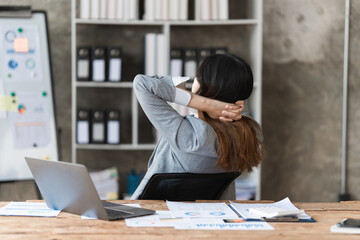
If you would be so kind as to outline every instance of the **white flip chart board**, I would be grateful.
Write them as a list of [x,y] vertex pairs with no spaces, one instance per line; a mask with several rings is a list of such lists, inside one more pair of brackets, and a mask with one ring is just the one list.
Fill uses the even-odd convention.
[[24,157],[44,158],[49,160],[58,161],[58,149],[52,83],[50,59],[47,28],[47,20],[45,12],[31,12],[30,16],[26,17],[0,17],[0,181],[8,181],[32,179],[32,175],[26,164]]

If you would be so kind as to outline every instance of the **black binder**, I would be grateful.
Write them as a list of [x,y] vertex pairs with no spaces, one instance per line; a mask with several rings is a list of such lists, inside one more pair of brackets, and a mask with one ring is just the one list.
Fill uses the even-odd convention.
[[106,76],[107,69],[106,60],[106,48],[104,47],[96,47],[93,49],[92,56],[92,81],[101,82],[105,81],[107,77]]
[[110,47],[108,50],[108,55],[107,53],[108,59],[108,64],[107,62],[108,68],[108,81],[117,82],[121,81],[122,69],[122,51],[120,47]]
[[89,137],[91,133],[90,132],[90,111],[85,109],[81,109],[77,111],[77,116],[76,131],[77,129],[76,142],[79,144],[89,144],[90,142],[90,137]]
[[213,48],[211,49],[212,53],[212,55],[217,54],[224,54],[228,53],[228,49],[225,47],[220,47],[216,48]]
[[91,48],[89,47],[77,47],[77,67],[76,76],[78,81],[89,81],[91,78],[91,63],[90,65],[91,59]]
[[95,110],[92,112],[91,131],[91,142],[94,143],[105,143],[105,119],[105,115],[104,111],[100,110]]
[[197,52],[195,48],[187,48],[186,50],[185,48],[184,65],[184,75],[189,77],[193,80],[196,76],[197,70]]
[[184,76],[184,53],[183,55],[184,51],[182,48],[172,48],[170,54],[170,75],[175,77],[180,76]]
[[210,48],[201,48],[197,49],[197,58],[198,66],[200,65],[205,58],[211,55],[212,55],[212,49]]
[[107,141],[105,141],[109,144],[119,144],[120,142],[120,118],[121,116],[120,111],[116,110],[110,110],[108,111],[107,112]]

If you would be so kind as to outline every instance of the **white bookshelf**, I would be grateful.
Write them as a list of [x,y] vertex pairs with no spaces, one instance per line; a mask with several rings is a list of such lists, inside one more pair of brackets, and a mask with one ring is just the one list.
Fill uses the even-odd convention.
[[[155,143],[151,144],[140,144],[138,140],[139,127],[138,126],[138,104],[132,88],[132,82],[119,82],[115,83],[111,82],[78,82],[76,79],[76,63],[77,31],[79,26],[103,25],[108,26],[115,25],[117,28],[122,26],[129,27],[133,26],[136,27],[158,27],[166,37],[166,48],[170,50],[170,44],[171,32],[178,27],[189,26],[193,27],[212,26],[245,26],[251,28],[249,38],[249,60],[253,71],[254,79],[254,89],[249,102],[251,114],[254,119],[261,124],[262,92],[262,35],[263,15],[262,11],[263,5],[263,0],[247,0],[251,18],[247,19],[213,20],[202,21],[198,20],[174,21],[163,21],[127,20],[128,21],[95,19],[80,19],[77,15],[78,0],[72,0],[71,27],[71,58],[72,70],[71,74],[72,80],[72,139],[72,162],[77,163],[77,150],[91,150],[112,151],[132,150],[136,151],[143,150],[152,150],[156,145]],[[131,105],[131,122],[132,126],[131,133],[132,138],[131,143],[114,145],[104,144],[76,144],[76,124],[77,98],[77,89],[93,88],[91,89],[104,88],[121,88],[131,90],[131,98],[129,102]],[[254,170],[251,174],[242,174],[241,178],[248,178],[256,185],[256,194],[255,198],[259,201],[261,190],[261,169],[259,168]],[[171,60],[168,57],[167,64]]]

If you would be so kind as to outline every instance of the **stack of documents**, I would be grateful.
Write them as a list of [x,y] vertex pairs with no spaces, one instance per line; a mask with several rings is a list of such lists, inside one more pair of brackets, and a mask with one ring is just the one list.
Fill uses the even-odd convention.
[[95,172],[91,172],[89,173],[101,200],[114,200],[118,199],[119,186],[118,181],[118,171],[116,167],[112,167],[101,171]]
[[[289,199],[290,198],[286,198],[282,200],[274,203],[260,204],[243,204],[231,202],[231,203],[230,207],[243,218],[243,219],[252,221],[257,220],[261,220],[264,218],[261,216],[250,212],[249,209],[253,208],[270,207],[276,207],[288,210],[288,211],[299,210],[299,209],[294,206]],[[315,220],[305,213],[304,213],[297,215],[298,221],[303,222],[315,222]]]
[[[170,211],[157,211],[156,214],[149,216],[133,218],[125,220],[128,227],[172,227],[176,229],[218,230],[274,230],[274,228],[260,216],[249,212],[249,209],[263,207],[269,207],[286,209],[288,211],[293,211],[298,210],[291,202],[288,198],[286,198],[276,203],[260,204],[243,204],[231,202],[231,206],[224,203],[184,203],[167,201],[167,205]],[[315,220],[305,213],[297,215],[297,222],[315,222]]]
[[25,216],[46,217],[56,217],[60,212],[60,210],[54,210],[47,207],[46,203],[42,202],[41,203],[37,202],[10,202],[10,203],[1,208],[0,209],[0,215],[7,216]]
[[167,201],[167,204],[170,211],[157,211],[155,215],[148,216],[128,219],[125,220],[128,227],[172,227],[176,229],[186,229],[209,230],[273,230],[274,228],[266,222],[260,220],[248,222],[238,217],[239,216],[224,203],[189,203],[173,202]]

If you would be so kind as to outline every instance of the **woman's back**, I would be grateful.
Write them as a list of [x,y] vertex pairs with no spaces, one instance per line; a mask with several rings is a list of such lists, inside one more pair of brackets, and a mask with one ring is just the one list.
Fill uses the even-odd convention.
[[207,123],[200,119],[190,115],[185,117],[180,115],[169,105],[163,100],[174,101],[175,89],[171,77],[151,77],[143,75],[137,75],[134,80],[134,89],[140,104],[151,122],[152,122],[162,137],[158,143],[148,163],[148,170],[142,182],[131,198],[136,199],[142,191],[146,184],[153,174],[157,173],[180,172],[203,173],[215,173],[227,171],[216,165],[218,159],[216,150],[217,136],[213,128]]
[[[219,103],[224,108],[224,104],[246,99],[250,96],[253,86],[253,79],[251,70],[248,64],[242,59],[232,55],[215,55],[206,58],[200,66],[193,85],[192,93],[175,87],[175,83],[171,77],[164,77],[137,75],[134,80],[134,90],[140,104],[146,115],[162,137],[149,160],[148,170],[140,185],[132,197],[133,200],[137,198],[153,174],[158,173],[176,173],[181,172],[204,173],[214,173],[232,171],[241,172],[245,170],[250,171],[263,160],[263,147],[260,139],[261,131],[260,126],[250,118],[245,117],[241,120],[229,123],[220,121],[218,117]],[[174,101],[199,110],[199,118],[192,116],[182,117],[166,102],[174,102]]]

